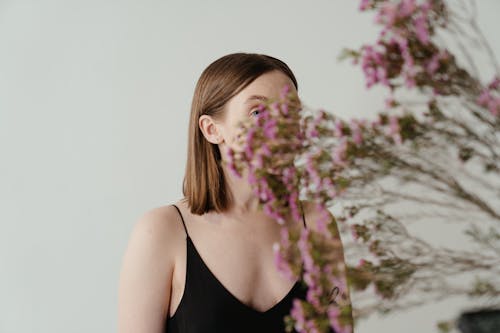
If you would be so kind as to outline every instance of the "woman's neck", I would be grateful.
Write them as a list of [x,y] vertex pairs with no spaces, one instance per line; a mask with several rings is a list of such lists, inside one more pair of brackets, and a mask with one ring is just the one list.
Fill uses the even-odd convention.
[[248,170],[243,170],[241,178],[235,175],[223,164],[224,176],[225,174],[226,185],[231,196],[231,205],[227,211],[230,215],[245,215],[259,212],[261,210],[259,206],[259,198],[256,196],[252,187],[248,180]]

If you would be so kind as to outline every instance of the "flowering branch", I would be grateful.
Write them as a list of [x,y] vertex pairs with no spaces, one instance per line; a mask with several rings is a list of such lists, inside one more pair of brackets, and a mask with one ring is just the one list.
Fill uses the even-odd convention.
[[[230,167],[234,173],[247,175],[265,211],[283,226],[281,243],[275,246],[276,262],[281,271],[291,278],[298,276],[304,267],[304,280],[308,286],[307,302],[296,299],[287,322],[300,332],[352,332],[354,318],[366,317],[376,310],[385,313],[424,304],[430,301],[459,294],[500,306],[500,232],[500,206],[500,77],[495,58],[491,62],[496,72],[487,84],[482,84],[473,58],[461,40],[456,45],[466,59],[465,65],[457,58],[451,48],[443,47],[442,34],[466,31],[466,26],[475,20],[461,18],[459,11],[449,9],[443,0],[398,0],[361,0],[360,11],[376,11],[375,22],[383,27],[375,45],[364,45],[358,50],[345,49],[340,58],[352,58],[354,64],[360,64],[365,75],[367,89],[380,84],[391,92],[384,109],[373,119],[343,119],[323,110],[312,111],[285,87],[279,100],[260,105],[261,113],[254,122],[242,124],[243,151],[230,151]],[[467,250],[443,247],[424,240],[412,228],[417,219],[419,225],[432,222],[437,231],[444,224],[452,224],[467,237],[471,247]],[[316,203],[315,230],[284,227],[289,213],[297,224],[300,219],[299,198]],[[395,95],[404,89],[412,91],[422,100],[413,103]],[[458,286],[454,281],[458,276],[475,279],[468,287]],[[340,203],[343,211],[334,217],[326,209]],[[337,286],[341,302],[331,302],[331,290]],[[356,290],[353,308],[349,300],[349,288]],[[351,264],[344,266],[343,248]],[[477,25],[473,22],[471,32],[478,32]],[[487,45],[484,37],[476,39]]]

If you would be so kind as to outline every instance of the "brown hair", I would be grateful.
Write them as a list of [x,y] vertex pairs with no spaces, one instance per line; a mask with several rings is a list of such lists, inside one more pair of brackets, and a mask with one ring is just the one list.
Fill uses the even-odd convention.
[[183,200],[187,200],[191,213],[201,215],[214,209],[218,212],[225,211],[231,205],[231,197],[226,186],[223,170],[220,164],[221,156],[217,144],[210,143],[203,135],[198,124],[200,115],[208,115],[217,120],[224,117],[224,107],[228,101],[261,75],[274,70],[279,70],[289,77],[298,90],[296,78],[290,68],[281,60],[264,54],[246,53],[234,53],[222,57],[213,62],[203,71],[196,85],[192,102],[189,129],[187,160],[182,190],[184,196]]

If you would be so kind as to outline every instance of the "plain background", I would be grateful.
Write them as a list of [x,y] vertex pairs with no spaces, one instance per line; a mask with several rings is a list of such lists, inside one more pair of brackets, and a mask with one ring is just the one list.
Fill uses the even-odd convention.
[[[242,51],[270,54],[287,62],[298,78],[301,98],[310,107],[321,107],[345,117],[369,116],[382,107],[383,89],[365,90],[361,70],[347,62],[338,63],[335,59],[343,47],[356,47],[375,40],[378,30],[372,23],[372,15],[357,12],[359,1],[262,1],[137,1],[0,0],[0,332],[112,332],[116,330],[117,285],[121,260],[131,229],[138,217],[151,208],[171,203],[180,197],[185,162],[189,108],[196,80],[207,65],[225,54]],[[360,324],[357,332],[433,332],[436,320],[453,316],[464,303],[447,301],[383,318],[375,316]],[[498,17],[500,1],[480,0],[478,21],[496,53],[500,54]]]

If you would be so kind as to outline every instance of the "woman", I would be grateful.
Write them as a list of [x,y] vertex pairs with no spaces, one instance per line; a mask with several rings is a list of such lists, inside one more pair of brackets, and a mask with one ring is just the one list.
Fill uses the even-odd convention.
[[[123,260],[119,290],[118,331],[122,333],[155,332],[284,332],[283,317],[290,312],[293,298],[305,298],[305,286],[298,281],[290,281],[278,271],[273,260],[272,244],[279,241],[280,226],[259,209],[258,200],[245,178],[235,177],[225,164],[227,147],[238,148],[238,122],[256,116],[259,104],[264,100],[277,99],[284,85],[288,85],[292,92],[297,93],[297,80],[287,65],[276,58],[259,54],[235,53],[220,58],[206,68],[199,79],[193,97],[189,129],[188,157],[183,187],[183,198],[174,204],[155,208],[145,213],[134,226]],[[303,202],[303,227],[315,228],[315,205]],[[291,226],[293,222],[291,214],[286,223]]]

